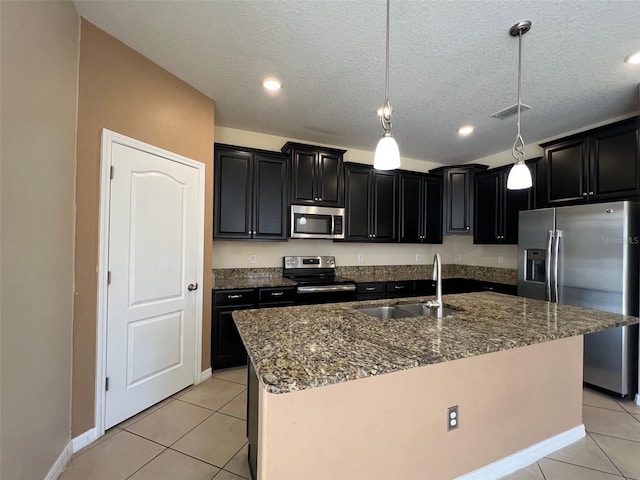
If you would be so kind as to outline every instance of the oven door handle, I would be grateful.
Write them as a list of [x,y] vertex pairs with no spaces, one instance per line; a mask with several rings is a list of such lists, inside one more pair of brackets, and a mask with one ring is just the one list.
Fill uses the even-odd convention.
[[355,291],[356,289],[355,284],[345,284],[343,285],[334,285],[312,286],[301,286],[297,287],[297,293],[303,294],[312,293],[327,293],[336,292]]

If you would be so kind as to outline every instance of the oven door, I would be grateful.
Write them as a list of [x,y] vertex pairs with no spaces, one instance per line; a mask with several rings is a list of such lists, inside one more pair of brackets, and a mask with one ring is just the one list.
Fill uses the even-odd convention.
[[300,305],[304,305],[330,303],[346,302],[355,300],[355,284],[340,284],[336,285],[308,285],[298,286],[297,291],[297,299],[296,303]]

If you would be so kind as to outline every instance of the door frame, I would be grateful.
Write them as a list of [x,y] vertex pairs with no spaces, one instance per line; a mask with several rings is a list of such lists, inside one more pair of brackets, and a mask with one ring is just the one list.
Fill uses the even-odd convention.
[[[106,396],[105,386],[106,376],[108,289],[109,230],[111,185],[111,156],[113,144],[118,144],[168,159],[198,169],[198,184],[197,201],[200,212],[197,216],[197,241],[196,282],[203,286],[204,250],[205,171],[205,164],[103,128],[101,143],[101,159],[99,230],[98,287],[96,345],[95,407],[94,416],[96,439],[105,434]],[[195,292],[195,355],[194,384],[200,383],[201,379],[202,345],[202,319],[203,289],[199,288]]]

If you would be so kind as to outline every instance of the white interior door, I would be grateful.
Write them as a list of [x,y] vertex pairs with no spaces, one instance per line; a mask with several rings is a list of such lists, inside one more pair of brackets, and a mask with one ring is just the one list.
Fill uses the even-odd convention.
[[131,147],[113,143],[111,153],[112,172],[109,220],[108,268],[110,277],[107,302],[106,373],[108,385],[105,400],[105,429],[112,426],[195,382],[195,348],[196,302],[199,221],[202,209],[198,204],[199,177],[197,168]]

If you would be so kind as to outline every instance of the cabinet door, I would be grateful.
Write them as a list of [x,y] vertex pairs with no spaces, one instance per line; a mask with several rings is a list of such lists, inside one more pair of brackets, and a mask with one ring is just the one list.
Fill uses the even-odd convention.
[[216,369],[232,367],[246,364],[247,356],[243,343],[233,320],[232,315],[233,309],[220,309],[214,308],[212,318],[212,368]]
[[421,176],[415,175],[401,174],[400,179],[399,232],[399,241],[405,243],[420,243],[424,234],[423,230],[422,211],[421,207],[424,203],[423,196],[421,190],[423,184]]
[[373,222],[371,230],[372,240],[378,242],[390,242],[397,241],[397,186],[398,178],[397,174],[387,172],[373,171],[372,180],[372,194],[370,208],[371,217]]
[[446,202],[445,234],[458,234],[471,233],[472,229],[472,207],[471,203],[472,195],[471,172],[466,169],[451,169],[445,171],[446,179],[446,190],[445,194]]
[[344,207],[344,178],[342,157],[334,154],[323,152],[318,152],[318,168],[317,166],[318,177],[317,191],[320,205],[327,206]]
[[253,212],[254,238],[259,238],[277,240],[286,240],[287,215],[287,165],[285,157],[262,155],[256,154],[254,162],[254,201]]
[[236,239],[251,238],[252,204],[252,155],[246,152],[223,149],[217,149],[215,153],[214,176],[215,201],[214,208],[214,238],[231,238]]
[[423,180],[422,186],[423,190],[422,202],[423,208],[423,241],[426,243],[442,243],[442,222],[443,212],[442,208],[443,190],[443,182],[442,177],[426,176]]
[[516,245],[518,242],[518,233],[519,211],[528,210],[534,208],[534,195],[531,189],[513,190],[507,190],[506,185],[509,170],[503,170],[502,186],[503,192],[502,204],[503,214],[503,223],[501,243],[506,244],[511,244]]
[[481,244],[494,244],[501,243],[502,231],[502,219],[501,198],[503,185],[501,169],[475,175],[475,211],[474,234],[474,243]]
[[547,200],[550,205],[586,200],[588,195],[587,178],[587,170],[588,166],[587,157],[587,142],[584,137],[550,146],[545,149],[546,167],[546,180]]
[[590,150],[590,180],[589,199],[604,199],[625,198],[631,196],[636,196],[640,194],[640,174],[638,152],[638,124],[636,118],[633,121],[595,134],[591,137]]
[[316,171],[317,167],[317,156],[316,152],[297,149],[294,149],[292,159],[292,183],[291,202],[295,204],[304,204],[313,205],[317,203],[318,194],[316,184],[316,180],[318,175]]
[[366,167],[360,167],[349,165],[345,167],[346,177],[346,219],[345,240],[356,241],[369,241],[369,203],[371,195],[370,188],[370,184],[371,170]]

